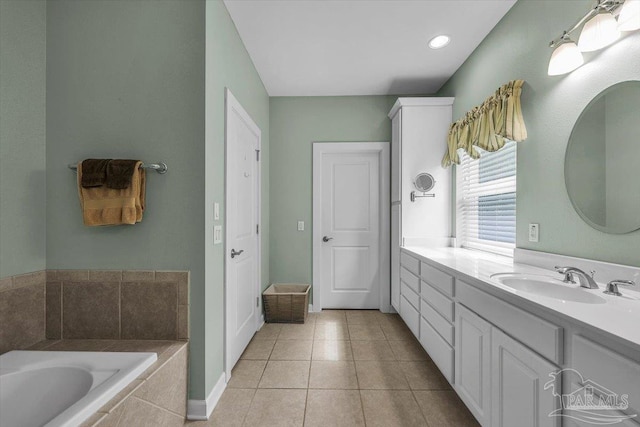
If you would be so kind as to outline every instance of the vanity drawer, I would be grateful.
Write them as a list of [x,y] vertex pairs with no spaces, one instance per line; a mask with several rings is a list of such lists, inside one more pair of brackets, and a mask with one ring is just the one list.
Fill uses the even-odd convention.
[[416,337],[419,337],[419,331],[420,315],[417,309],[412,306],[410,302],[406,299],[404,295],[401,295],[400,300],[400,315],[406,324]]
[[460,302],[497,327],[556,364],[562,364],[563,356],[563,328],[546,321],[478,289],[473,286],[458,280],[456,286],[457,297]]
[[405,297],[417,311],[420,307],[420,298],[418,294],[410,287],[403,281],[401,283],[401,295]]
[[420,329],[420,342],[431,358],[438,367],[447,380],[452,384],[454,380],[454,350],[432,327],[425,319],[421,318]]
[[452,296],[454,295],[454,278],[451,276],[426,263],[422,262],[421,265],[421,270],[420,274],[422,279],[427,282],[431,285],[447,295]]
[[401,280],[417,293],[421,292],[420,291],[420,279],[415,275],[405,268],[401,266],[400,272],[400,276]]
[[422,280],[421,287],[421,297],[427,302],[446,319],[453,323],[454,319],[454,302],[427,283]]
[[627,394],[629,402],[629,413],[636,413],[640,411],[640,364],[617,353],[580,335],[574,335],[572,339],[571,367],[579,372],[585,380],[589,380],[620,395]]
[[420,275],[419,267],[420,269],[420,261],[403,252],[401,254],[401,265],[403,266],[416,275]]
[[424,300],[421,300],[420,313],[424,320],[425,320],[434,328],[436,332],[444,338],[450,345],[454,346],[454,326],[449,322]]

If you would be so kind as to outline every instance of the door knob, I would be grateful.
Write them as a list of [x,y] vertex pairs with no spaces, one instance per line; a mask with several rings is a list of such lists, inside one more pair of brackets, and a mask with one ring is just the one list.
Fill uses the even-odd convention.
[[235,251],[235,249],[232,249],[231,252],[231,258],[235,258],[233,257],[238,256],[244,252],[244,250]]
[[324,236],[322,240],[324,241],[322,242],[329,242],[330,240],[334,240],[333,239],[332,237]]

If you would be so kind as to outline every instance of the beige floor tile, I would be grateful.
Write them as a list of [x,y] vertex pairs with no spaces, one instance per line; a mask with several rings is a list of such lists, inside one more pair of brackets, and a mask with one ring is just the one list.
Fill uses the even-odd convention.
[[451,386],[434,363],[430,360],[424,361],[401,361],[400,366],[412,390],[450,390]]
[[282,328],[282,324],[271,323],[269,324],[264,324],[261,329],[257,331],[253,339],[277,339],[280,332]]
[[324,340],[320,341],[314,341],[313,347],[312,360],[353,360],[353,355],[350,341],[334,340]]
[[251,427],[261,426],[270,427],[297,427],[303,425],[304,419],[306,396],[307,390],[262,390],[258,389],[254,397],[252,403],[244,422],[244,426]]
[[388,342],[384,340],[353,340],[351,344],[354,360],[396,360],[391,348]]
[[239,360],[233,369],[231,378],[227,386],[229,388],[237,388],[244,389],[257,388],[259,382],[264,371],[267,361],[263,360],[245,360]]
[[349,334],[347,324],[343,322],[321,322],[316,325],[314,336],[314,340],[349,340]]
[[404,361],[408,361],[427,360],[428,356],[426,352],[421,345],[415,338],[411,340],[393,341],[389,341],[389,343],[395,356],[399,360]]
[[188,427],[241,427],[250,407],[254,395],[256,391],[255,389],[226,389],[222,395],[208,421],[187,421],[183,426]]
[[315,327],[315,323],[307,323],[305,324],[283,324],[280,333],[278,337],[279,340],[288,340],[295,339],[312,340],[314,335]]
[[358,389],[358,383],[356,377],[355,363],[351,361],[312,361],[310,373],[309,384],[309,389]]
[[355,361],[359,387],[361,390],[370,389],[401,390],[409,390],[409,385],[400,367],[398,362],[392,361]]
[[345,314],[348,324],[365,324],[378,323],[382,317],[382,313],[377,310],[346,310]]
[[253,339],[249,344],[242,355],[240,359],[265,360],[269,359],[270,355],[275,344],[275,340],[259,340]]
[[414,394],[419,405],[430,427],[478,427],[479,424],[454,391],[415,391]]
[[346,322],[345,312],[341,310],[324,310],[319,313],[314,313],[316,319],[316,323],[332,322],[333,323],[342,322]]
[[352,340],[387,340],[382,330],[377,322],[376,323],[358,324],[349,324],[348,326],[350,338]]
[[356,427],[365,425],[364,420],[360,396],[358,390],[309,390],[307,398],[305,420],[304,427],[324,427],[328,426],[337,427]]
[[269,361],[267,364],[261,380],[259,384],[259,388],[308,388],[310,361]]
[[384,333],[387,340],[410,340],[415,339],[415,337],[409,328],[405,324],[401,322],[391,321],[384,321],[380,322],[380,326]]
[[270,360],[309,360],[311,359],[313,340],[278,340],[275,345],[271,354]]
[[427,424],[421,412],[419,407],[410,391],[362,390],[361,395],[366,424],[369,427],[427,427]]

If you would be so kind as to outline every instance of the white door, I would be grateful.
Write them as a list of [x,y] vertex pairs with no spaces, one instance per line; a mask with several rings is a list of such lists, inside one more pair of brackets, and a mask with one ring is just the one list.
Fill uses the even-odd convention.
[[[314,183],[314,213],[314,246],[319,252],[318,264],[313,266],[318,272],[319,296],[322,308],[374,309],[381,308],[381,281],[386,280],[385,293],[389,293],[389,267],[383,268],[381,264],[389,262],[381,257],[383,239],[388,247],[389,220],[388,189],[382,194],[384,170],[388,175],[388,144],[383,145],[381,150],[379,144],[354,143],[334,148],[319,143],[314,145],[314,166],[318,181]],[[386,215],[385,221],[386,227],[381,227],[384,210]],[[314,291],[314,299],[318,293]]]
[[261,138],[261,131],[231,93],[227,89],[226,94],[226,240],[225,248],[226,328],[226,370],[228,375],[256,331],[258,325],[259,303],[259,270],[260,262],[258,226],[259,222],[259,196],[260,182],[259,153]]

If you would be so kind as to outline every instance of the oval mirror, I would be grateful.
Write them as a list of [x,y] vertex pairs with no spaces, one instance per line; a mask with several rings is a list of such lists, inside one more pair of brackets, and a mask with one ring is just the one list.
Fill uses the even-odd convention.
[[594,228],[607,233],[621,234],[640,229],[640,186],[637,174],[640,151],[640,81],[629,81],[617,84],[608,88],[595,97],[584,110],[574,126],[567,148],[565,159],[565,181],[569,197],[575,209],[582,219]]
[[423,192],[427,192],[431,190],[435,185],[435,181],[432,175],[428,173],[420,173],[415,179],[414,184],[415,188],[419,191]]

